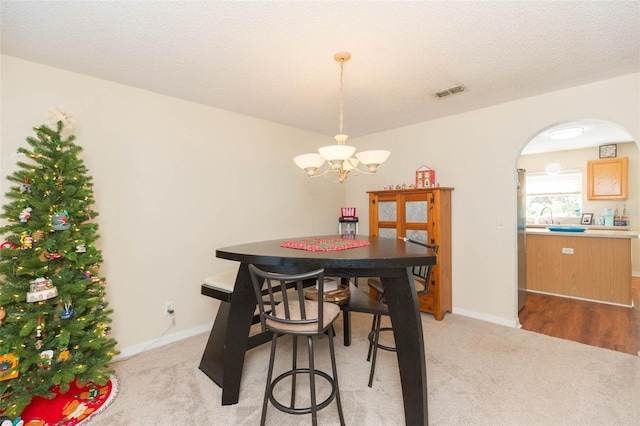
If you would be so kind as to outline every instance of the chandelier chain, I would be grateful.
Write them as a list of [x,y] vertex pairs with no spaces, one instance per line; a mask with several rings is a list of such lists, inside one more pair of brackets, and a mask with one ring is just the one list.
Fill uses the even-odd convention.
[[343,115],[343,70],[344,60],[342,57],[340,60],[340,84],[339,107],[339,134],[343,134],[343,124],[344,120]]

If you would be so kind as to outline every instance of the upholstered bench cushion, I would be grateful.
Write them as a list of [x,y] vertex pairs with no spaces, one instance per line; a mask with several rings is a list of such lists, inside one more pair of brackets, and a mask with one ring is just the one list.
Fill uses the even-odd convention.
[[226,302],[230,302],[233,291],[235,286],[235,282],[239,267],[239,264],[237,266],[205,278],[201,287],[201,294]]
[[239,266],[221,272],[211,276],[206,277],[204,280],[204,284],[214,289],[227,292],[232,293],[234,289],[236,277],[237,277]]
[[[201,294],[226,302],[231,302],[231,295],[234,291],[235,283],[239,267],[239,265],[235,267],[205,278],[203,282]],[[276,299],[281,299],[281,297],[276,295]],[[256,307],[256,314],[258,313],[258,309]]]

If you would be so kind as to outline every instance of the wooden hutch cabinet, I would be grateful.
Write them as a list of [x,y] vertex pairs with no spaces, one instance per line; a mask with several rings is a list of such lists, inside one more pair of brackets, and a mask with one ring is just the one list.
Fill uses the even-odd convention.
[[442,320],[446,312],[451,312],[452,306],[452,270],[451,225],[451,192],[454,188],[438,187],[421,189],[369,191],[369,217],[370,235],[389,238],[407,237],[411,239],[439,245],[438,262],[433,268],[428,293],[419,295],[420,311],[433,314],[437,320]]

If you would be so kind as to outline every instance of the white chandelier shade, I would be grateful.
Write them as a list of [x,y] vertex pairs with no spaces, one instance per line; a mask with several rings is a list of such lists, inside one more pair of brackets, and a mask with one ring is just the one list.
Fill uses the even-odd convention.
[[306,171],[309,176],[314,176],[316,170],[322,166],[326,160],[319,154],[315,153],[309,153],[296,156],[293,160],[297,166]]
[[348,159],[347,159],[342,163],[343,169],[347,171],[356,170],[359,163],[359,160],[355,158],[350,158]]
[[356,149],[355,147],[346,145],[330,145],[328,146],[321,147],[317,150],[321,156],[328,161],[333,169],[339,169],[343,161],[351,157],[355,153]]
[[[324,154],[313,153],[298,155],[293,159],[296,165],[307,172],[308,176],[312,177],[316,176],[316,172],[325,162],[329,162],[329,167],[317,176],[322,176],[332,171],[345,174],[341,177],[342,182],[346,181],[347,173],[351,171],[358,173],[372,174],[376,172],[378,166],[387,160],[391,153],[385,150],[372,150],[355,153],[355,158],[350,156],[344,158],[338,154],[333,154],[334,150],[338,153],[342,151],[347,152],[347,150],[342,150],[339,148],[347,148],[351,153],[355,152],[355,148],[348,146],[332,145],[318,148]],[[367,171],[357,168],[360,163],[364,164],[367,168]]]
[[384,150],[371,150],[369,151],[364,151],[356,154],[356,158],[361,162],[366,165],[369,170],[369,172],[374,173],[379,165],[383,163],[388,159],[390,155],[390,151]]
[[[373,150],[356,153],[356,148],[345,144],[348,138],[343,132],[343,68],[344,62],[348,61],[351,56],[349,52],[339,52],[334,55],[334,59],[340,63],[341,70],[340,79],[340,124],[339,129],[340,133],[334,137],[337,144],[320,147],[318,153],[314,153],[299,155],[293,159],[296,165],[307,172],[308,177],[316,177],[323,176],[329,173],[335,173],[338,177],[338,182],[342,183],[347,181],[348,175],[352,170],[356,173],[373,174],[377,171],[378,166],[388,159],[390,152],[385,150]],[[318,169],[324,165],[325,161],[328,162],[328,167],[324,171],[317,173]],[[368,170],[359,169],[358,167],[360,163],[364,164]]]

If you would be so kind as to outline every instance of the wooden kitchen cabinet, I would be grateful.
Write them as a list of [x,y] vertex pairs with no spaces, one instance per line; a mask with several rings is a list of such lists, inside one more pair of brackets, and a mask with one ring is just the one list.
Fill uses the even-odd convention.
[[369,218],[370,236],[393,238],[406,237],[416,240],[439,245],[438,260],[432,271],[431,281],[427,294],[420,294],[418,298],[421,311],[433,314],[437,320],[442,320],[446,312],[451,312],[452,306],[452,271],[451,224],[451,193],[454,188],[437,187],[421,189],[373,191],[369,193]]
[[610,158],[595,160],[587,161],[587,200],[627,200],[628,196],[628,157],[622,157],[620,158]]
[[[624,235],[625,231],[613,231],[611,236],[596,234],[592,236],[587,233],[569,233],[574,235],[537,230],[542,232],[526,232],[526,258],[527,290],[530,291],[627,306],[632,306],[631,279],[632,275],[631,252],[631,239],[638,236],[615,236],[616,232]],[[607,231],[590,231],[603,233]]]

